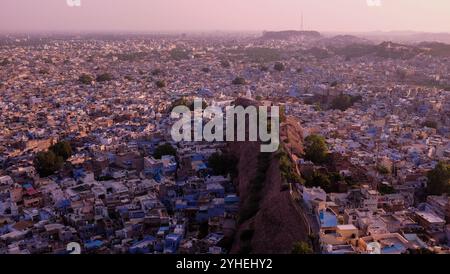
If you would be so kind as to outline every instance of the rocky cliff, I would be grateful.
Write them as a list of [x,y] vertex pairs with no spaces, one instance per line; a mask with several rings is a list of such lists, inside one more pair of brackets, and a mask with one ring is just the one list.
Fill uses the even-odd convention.
[[[241,222],[235,237],[231,253],[252,253],[256,254],[279,253],[290,253],[294,242],[301,241],[308,241],[308,230],[292,199],[288,188],[284,188],[280,170],[278,153],[261,156],[259,143],[251,142],[237,142],[229,144],[230,152],[239,158],[238,170],[239,174],[236,180],[241,198],[241,215],[243,210],[248,210],[248,203],[257,203],[256,213],[249,218]],[[281,143],[285,150],[297,155],[302,152],[302,136],[300,127],[296,121],[288,118],[281,128]],[[257,177],[263,181],[260,188],[254,186]],[[264,169],[263,177],[258,173],[262,165]]]

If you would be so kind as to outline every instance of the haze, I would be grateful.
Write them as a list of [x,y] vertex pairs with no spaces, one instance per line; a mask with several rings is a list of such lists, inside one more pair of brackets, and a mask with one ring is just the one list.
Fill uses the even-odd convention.
[[450,0],[381,0],[381,6],[369,6],[366,0],[81,0],[81,7],[69,7],[65,0],[0,0],[0,32],[29,32],[52,31],[64,32],[81,31],[132,31],[136,32],[157,31],[209,31],[213,30],[234,31],[247,31],[301,29],[301,10],[304,15],[304,29],[324,31],[354,32],[407,30],[411,31],[450,32]]

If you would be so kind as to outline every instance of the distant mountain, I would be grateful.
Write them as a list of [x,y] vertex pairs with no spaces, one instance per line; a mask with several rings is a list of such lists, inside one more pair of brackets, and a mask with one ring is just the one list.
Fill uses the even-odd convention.
[[384,42],[375,47],[375,55],[379,57],[397,59],[409,59],[414,57],[423,52],[422,51],[422,50],[414,46],[406,45],[390,42]]
[[326,46],[342,47],[354,44],[371,45],[375,43],[371,41],[370,40],[352,35],[338,35],[332,37],[321,39],[318,43],[319,45]]
[[347,58],[355,58],[369,55],[383,58],[396,59],[410,59],[421,54],[430,54],[436,56],[450,56],[450,45],[439,43],[423,43],[416,45],[412,45],[396,43],[390,41],[386,41],[376,45],[356,43],[341,47],[337,46],[332,46],[328,48],[334,52],[334,53]]
[[285,31],[267,31],[263,32],[263,36],[260,38],[265,39],[282,40],[286,40],[294,38],[320,39],[322,37],[320,33],[316,31],[302,31],[289,30]]
[[418,47],[422,50],[434,56],[441,57],[450,57],[450,45],[448,44],[436,42],[423,42],[418,44]]
[[392,41],[400,43],[417,43],[425,41],[429,42],[433,42],[450,43],[450,33],[427,33],[423,32],[403,31],[395,31],[391,32],[377,32],[361,33],[356,35],[362,37],[372,40],[380,42],[381,41]]

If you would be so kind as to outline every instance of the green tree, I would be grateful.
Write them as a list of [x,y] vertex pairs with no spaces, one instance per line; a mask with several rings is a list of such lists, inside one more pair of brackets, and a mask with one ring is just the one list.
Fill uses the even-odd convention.
[[232,82],[233,85],[245,85],[246,83],[246,82],[245,78],[241,77],[236,77]]
[[155,76],[162,74],[162,70],[158,68],[154,69],[153,69],[151,73],[154,77]]
[[159,80],[155,82],[155,83],[158,88],[162,88],[166,87],[166,82],[163,80]]
[[275,70],[280,72],[285,70],[285,65],[283,63],[279,62],[277,62],[276,64],[275,62],[274,68]]
[[305,185],[308,187],[319,187],[326,191],[327,192],[332,192],[333,188],[332,182],[330,176],[327,174],[322,173],[318,172],[314,172],[311,177],[310,175],[308,178],[307,176]]
[[222,60],[221,62],[221,66],[224,68],[230,68],[231,66],[230,62],[226,60]]
[[62,141],[57,143],[50,148],[50,150],[54,152],[56,156],[59,156],[63,158],[63,160],[66,160],[71,157],[71,156],[73,152],[70,143],[66,141]]
[[428,172],[427,176],[428,178],[427,191],[429,195],[441,195],[446,193],[450,195],[450,164],[445,163],[443,162],[439,162],[436,167],[432,170]]
[[434,121],[428,120],[429,121],[425,121],[423,124],[424,127],[433,128],[433,129],[437,129],[438,125],[436,121]]
[[103,74],[98,75],[96,79],[97,82],[102,82],[111,81],[113,78],[111,74],[107,73],[103,73]]
[[295,243],[294,242],[291,253],[294,254],[313,254],[313,250],[308,243],[307,243],[303,241],[300,241]]
[[339,110],[344,111],[351,107],[352,105],[351,99],[350,96],[346,95],[339,95],[332,100],[331,104],[331,108]]
[[57,156],[52,150],[45,152],[39,152],[36,156],[34,160],[34,164],[35,168],[41,177],[45,177],[49,176],[53,174],[57,171],[61,169],[64,162],[63,158],[61,156]]
[[212,170],[213,174],[218,175],[226,176],[229,174],[233,176],[236,174],[237,170],[237,166],[238,160],[233,155],[225,154],[221,154],[216,152],[211,155],[208,160],[208,165],[211,170]]
[[176,156],[177,151],[176,150],[171,144],[167,143],[157,147],[153,155],[155,159],[160,159],[163,157],[161,156],[169,155]]
[[92,76],[87,74],[82,74],[79,78],[79,82],[86,85],[91,84],[94,80]]
[[322,164],[327,161],[328,157],[328,148],[324,137],[322,136],[317,135],[313,134],[305,138],[305,151],[304,155],[305,159],[309,160],[316,164]]

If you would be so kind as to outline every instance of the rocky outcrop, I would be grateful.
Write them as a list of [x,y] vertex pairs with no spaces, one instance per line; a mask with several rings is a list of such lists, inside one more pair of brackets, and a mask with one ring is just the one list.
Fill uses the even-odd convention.
[[[290,253],[294,242],[301,241],[308,241],[308,231],[304,221],[295,206],[288,189],[283,188],[283,183],[279,167],[278,153],[273,153],[268,157],[263,157],[269,161],[266,169],[264,182],[259,194],[259,206],[255,215],[249,219],[241,223],[236,234],[231,253],[242,253],[267,254]],[[253,142],[238,142],[229,144],[230,152],[239,158],[238,170],[239,174],[236,180],[241,200],[241,206],[244,206],[248,199],[251,199],[255,193],[249,193],[251,181],[255,178],[258,169],[260,157],[260,147],[259,143]],[[295,120],[288,119],[282,126],[281,131],[282,146],[286,149],[290,149],[293,154],[300,154],[303,148],[302,145],[301,130],[298,124]]]

